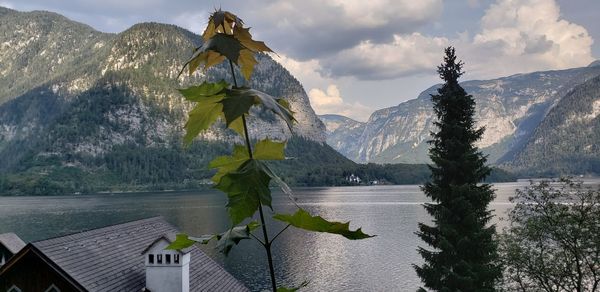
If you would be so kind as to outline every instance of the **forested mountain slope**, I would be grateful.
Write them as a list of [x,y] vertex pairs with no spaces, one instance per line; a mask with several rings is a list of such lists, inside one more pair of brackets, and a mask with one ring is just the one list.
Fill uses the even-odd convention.
[[[182,149],[182,130],[190,106],[175,89],[207,79],[219,80],[228,76],[224,65],[205,72],[176,79],[177,74],[194,47],[200,44],[200,37],[177,26],[153,23],[138,24],[119,34],[106,34],[51,12],[20,12],[0,7],[0,162],[0,188],[7,192],[48,194],[52,193],[124,189],[153,189],[197,187],[212,173],[205,168],[209,159],[231,147],[233,136],[226,130],[215,128],[206,133],[188,149]],[[290,175],[301,176],[322,164],[335,163],[355,165],[325,144],[325,127],[315,114],[301,85],[289,72],[266,55],[259,55],[258,64],[248,85],[288,100],[298,122],[291,133],[273,115],[260,113],[261,119],[251,120],[251,136],[292,139],[292,145],[305,144],[320,149],[320,157],[297,151],[291,154],[298,158],[289,162],[298,166]]]

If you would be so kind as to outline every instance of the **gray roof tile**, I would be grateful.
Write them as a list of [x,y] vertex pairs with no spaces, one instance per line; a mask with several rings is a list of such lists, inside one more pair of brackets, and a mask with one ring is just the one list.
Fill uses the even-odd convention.
[[4,245],[12,254],[15,254],[22,249],[26,245],[16,234],[12,233],[3,233],[5,234],[0,234],[0,244]]
[[[164,236],[170,237],[178,231],[161,217],[155,217],[82,232],[32,243],[36,247],[74,279],[90,291],[139,291],[145,286],[145,270],[142,252],[159,237]],[[248,291],[247,288],[197,247],[193,245],[191,249],[190,276],[190,291]]]

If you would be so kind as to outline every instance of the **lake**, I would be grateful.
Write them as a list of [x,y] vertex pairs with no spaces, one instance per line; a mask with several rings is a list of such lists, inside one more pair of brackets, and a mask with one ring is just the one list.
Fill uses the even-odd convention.
[[[351,222],[351,228],[362,227],[365,233],[378,235],[370,239],[351,241],[337,235],[313,233],[290,228],[278,238],[273,247],[278,283],[288,286],[297,285],[308,279],[310,283],[303,291],[413,291],[421,284],[411,265],[420,263],[421,259],[416,251],[417,245],[424,245],[415,234],[418,222],[429,222],[429,216],[421,205],[428,200],[416,185],[400,186],[370,186],[314,188],[294,188],[298,204],[312,213],[320,215],[325,218]],[[225,211],[226,198],[224,194],[214,191],[193,192],[116,194],[48,197],[0,197],[0,233],[14,232],[27,242],[138,219],[161,215],[172,224],[191,235],[198,235],[222,232],[230,226]],[[211,246],[202,246],[205,251],[254,291],[270,288],[265,254],[257,242],[247,240],[234,248],[226,259]],[[497,196],[491,206],[497,216],[504,216],[511,205],[508,200],[514,193],[515,189],[527,186],[527,182],[494,184]],[[273,207],[277,212],[293,212],[295,208],[286,195],[274,192]],[[284,225],[278,222],[269,222],[269,233],[275,235]],[[494,223],[506,224],[496,217]]]

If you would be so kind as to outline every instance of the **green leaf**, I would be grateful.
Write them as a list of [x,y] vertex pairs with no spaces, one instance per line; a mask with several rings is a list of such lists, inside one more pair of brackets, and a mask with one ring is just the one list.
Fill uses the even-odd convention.
[[288,195],[289,199],[295,204],[296,200],[290,187],[280,178],[265,164],[263,169],[280,188],[284,193]]
[[215,83],[204,82],[198,86],[192,86],[188,88],[184,89],[179,89],[179,91],[187,100],[192,101],[198,102],[211,97],[215,95],[222,95],[221,98],[224,97],[224,93],[222,92],[224,89],[229,87],[229,84],[223,80],[219,81],[221,82]]
[[236,245],[242,240],[246,239],[250,239],[250,233],[261,225],[255,221],[253,221],[248,224],[243,226],[236,226],[221,234],[217,235],[216,234],[217,244],[216,246],[219,251],[223,253],[227,256],[231,249]]
[[234,226],[240,223],[245,219],[251,217],[258,209],[261,204],[271,208],[271,192],[269,188],[269,183],[271,178],[265,171],[266,167],[262,161],[251,159],[243,163],[237,171],[230,172],[222,176],[219,183],[214,187],[228,194],[229,201],[226,207]]
[[253,157],[260,160],[281,160],[285,159],[284,152],[285,142],[277,142],[267,139],[262,140],[255,144],[254,148]]
[[232,172],[236,170],[244,163],[249,160],[248,152],[245,146],[241,145],[235,145],[233,151],[232,155],[221,156],[217,157],[209,163],[209,168],[217,168],[218,170],[216,174],[212,178],[212,182],[219,183],[222,177],[226,174]]
[[309,281],[303,281],[299,286],[291,288],[282,287],[278,287],[277,290],[277,292],[293,292],[297,291],[302,288],[306,287],[309,283]]
[[189,247],[196,243],[198,241],[192,240],[185,234],[177,234],[176,236],[176,240],[174,241],[166,247],[166,249],[173,250],[181,250]]
[[198,242],[203,244],[207,244],[214,239],[217,240],[216,248],[221,252],[227,255],[234,245],[237,245],[241,240],[250,238],[250,233],[261,225],[255,221],[253,221],[246,225],[234,227],[220,234],[208,235],[204,235],[200,237],[191,237],[185,234],[176,234],[176,240],[166,247],[166,249],[175,250],[179,250],[187,248]]
[[292,215],[284,214],[277,214],[273,216],[274,219],[282,221],[292,225],[293,226],[310,231],[323,232],[341,235],[352,240],[369,238],[374,236],[363,233],[360,227],[355,231],[349,230],[349,222],[344,223],[338,222],[331,222],[326,220],[319,216],[311,216],[308,212],[300,208],[297,212]]
[[200,132],[208,129],[211,125],[217,121],[222,111],[223,105],[219,101],[224,97],[221,95],[214,95],[204,99],[204,101],[197,103],[195,107],[189,112],[189,116],[185,126],[186,132],[184,139],[184,144],[189,145]]
[[[288,109],[289,105],[285,102],[280,103],[277,99],[263,92],[249,88],[242,87],[240,88],[225,89],[226,95],[227,97],[222,100],[224,101],[230,99],[224,106],[223,112],[230,111],[230,117],[228,118],[226,113],[226,119],[231,119],[231,121],[242,114],[247,113],[249,109],[252,105],[260,103],[266,109],[271,111],[283,119],[286,122],[291,132],[292,128],[292,124],[295,120],[292,112]],[[242,103],[241,105],[235,103],[235,101]],[[251,105],[250,99],[254,100]],[[235,108],[228,109],[230,106]]]
[[236,120],[240,118],[245,114],[248,114],[250,108],[254,105],[258,103],[256,99],[252,96],[248,95],[230,95],[228,90],[226,96],[221,102],[223,106],[223,112],[227,126],[228,126]]

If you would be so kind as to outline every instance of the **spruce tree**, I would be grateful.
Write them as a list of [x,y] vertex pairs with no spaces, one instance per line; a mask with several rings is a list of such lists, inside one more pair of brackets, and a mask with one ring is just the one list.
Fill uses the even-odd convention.
[[495,226],[488,224],[492,216],[487,206],[494,197],[494,192],[489,184],[480,184],[490,172],[490,168],[486,166],[486,158],[474,144],[483,134],[484,128],[476,129],[474,118],[475,102],[458,83],[458,79],[462,74],[463,61],[457,61],[454,47],[447,47],[445,51],[444,63],[438,67],[438,73],[445,82],[436,95],[431,95],[434,111],[437,117],[435,125],[438,129],[437,133],[432,133],[433,139],[429,142],[432,146],[429,151],[429,156],[433,163],[430,167],[432,173],[430,181],[422,188],[424,192],[434,202],[425,204],[425,208],[434,220],[432,225],[419,223],[417,235],[434,250],[429,250],[419,246],[418,251],[424,259],[423,265],[414,268],[427,289],[437,291],[493,291],[495,283],[500,276],[500,270],[496,263],[497,255],[497,245],[494,240]]

